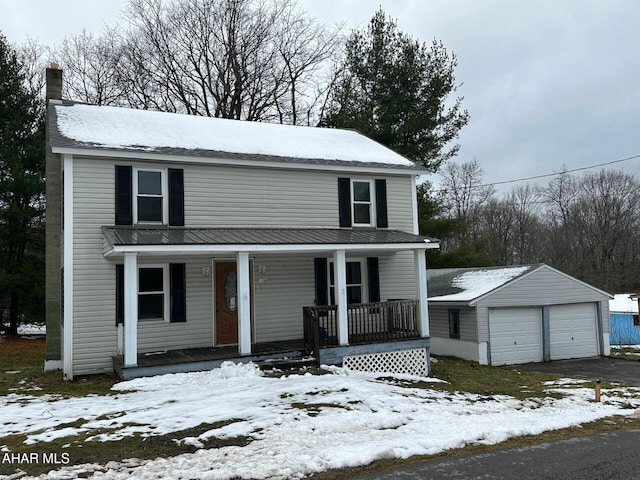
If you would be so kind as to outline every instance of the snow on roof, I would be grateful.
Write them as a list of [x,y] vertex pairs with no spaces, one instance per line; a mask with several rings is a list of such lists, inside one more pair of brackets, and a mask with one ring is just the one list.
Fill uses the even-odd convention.
[[[458,292],[443,295],[429,296],[429,301],[471,301],[505,284],[514,278],[519,276],[532,269],[532,266],[516,266],[510,267],[479,269],[459,269],[464,272],[456,275],[447,283]],[[438,277],[438,271],[431,270],[432,275]],[[451,268],[442,273],[451,272]]]
[[89,147],[151,151],[166,149],[200,150],[240,154],[263,155],[301,159],[314,159],[332,161],[373,163],[404,167],[416,167],[414,163],[384,146],[355,131],[339,129],[296,126],[205,117],[117,107],[74,104],[70,105],[55,105],[58,131],[62,136]]
[[624,294],[616,294],[613,299],[609,300],[609,311],[611,312],[638,313],[638,301],[630,298],[630,293]]

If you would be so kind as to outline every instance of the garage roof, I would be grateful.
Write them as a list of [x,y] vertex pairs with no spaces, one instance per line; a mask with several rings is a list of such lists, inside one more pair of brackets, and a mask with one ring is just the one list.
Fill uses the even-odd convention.
[[613,299],[613,296],[590,285],[555,269],[545,264],[533,264],[535,265],[484,267],[440,269],[429,269],[427,273],[429,301],[440,302],[451,302],[474,303],[482,297],[506,285],[516,281],[542,268],[550,269],[574,281],[582,284]]
[[627,313],[638,313],[638,300],[632,299],[629,293],[625,294],[618,294],[614,295],[614,299],[609,301],[609,308],[610,312]]
[[526,266],[490,267],[435,269],[428,270],[428,295],[429,301],[454,301],[469,302],[505,284],[518,277],[541,266],[539,265],[530,265]]

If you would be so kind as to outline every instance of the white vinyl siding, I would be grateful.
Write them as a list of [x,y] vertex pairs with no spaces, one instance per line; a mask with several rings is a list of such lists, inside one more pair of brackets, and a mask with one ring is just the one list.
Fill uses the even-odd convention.
[[[299,339],[303,337],[302,312],[302,307],[313,305],[315,294],[313,257],[297,255],[257,255],[254,260],[254,329],[256,342],[265,342],[283,340]],[[264,273],[260,273],[259,267],[264,267]]]
[[[184,169],[185,227],[339,227],[337,180],[346,172],[303,171],[212,166],[197,164],[179,164]],[[74,157],[74,302],[73,375],[112,372],[112,356],[117,354],[117,329],[115,325],[115,265],[123,259],[103,257],[102,226],[115,224],[115,165],[131,165],[135,169],[165,170],[171,164],[163,163]],[[307,256],[287,255],[255,256],[254,265],[266,265],[266,275],[254,274],[254,338],[257,342],[302,338],[302,306],[314,304],[313,256],[331,256],[330,252]],[[137,264],[186,263],[186,299],[187,321],[183,323],[155,322],[144,321],[138,324],[138,349],[140,353],[176,349],[212,346],[213,340],[212,276],[203,275],[203,267],[211,267],[211,256],[155,257],[140,255]],[[380,280],[381,300],[392,298],[416,298],[413,252],[380,255]],[[415,193],[411,186],[411,174],[399,176],[374,176],[387,179],[387,200],[389,228],[413,232],[412,200]],[[371,179],[369,175],[348,175],[352,178]],[[258,283],[263,276],[267,282]]]
[[117,352],[117,329],[115,325],[115,268],[113,263],[105,259],[102,253],[102,226],[115,223],[114,196],[115,184],[113,163],[90,161],[74,158],[74,243],[73,340],[73,362],[74,376],[92,373],[105,373],[113,371],[112,358]]
[[449,320],[448,313],[449,309],[455,309],[460,311],[460,341],[471,341],[475,342],[477,339],[477,331],[476,312],[474,308],[463,306],[447,306],[434,302],[429,305],[429,311],[430,333],[432,337],[449,338]]
[[[212,280],[211,274],[203,275],[203,267],[211,266],[211,257],[199,257],[163,257],[164,261],[171,263],[185,263],[186,289],[186,322],[178,322],[174,323],[166,322],[142,321],[138,322],[138,349],[141,353],[167,350],[206,347],[213,346],[213,325]],[[145,262],[152,263],[158,263],[158,256],[154,259],[146,259],[140,261],[139,265],[144,266]]]
[[[185,226],[190,227],[240,226],[265,227],[339,227],[337,178],[345,174],[286,170],[248,169],[194,165],[185,167]],[[387,177],[387,203],[389,228],[413,232],[411,203],[412,199],[411,180],[410,176]],[[370,179],[370,177],[351,175],[352,179]]]
[[[388,254],[379,255],[380,301],[386,301],[392,299],[416,299],[416,287],[415,270],[414,253],[410,251],[406,251]],[[367,256],[376,256],[375,252]]]

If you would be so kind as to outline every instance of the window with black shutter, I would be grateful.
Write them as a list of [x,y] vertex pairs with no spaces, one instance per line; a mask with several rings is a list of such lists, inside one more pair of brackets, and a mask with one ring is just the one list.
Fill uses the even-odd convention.
[[340,177],[338,183],[339,227],[346,227],[358,226],[365,227],[388,228],[387,197],[387,187],[385,179],[370,180],[366,179],[355,179]]
[[[138,320],[166,320],[172,322],[186,322],[186,269],[184,263],[165,265],[144,265],[138,267]],[[116,325],[124,324],[124,265],[116,265]]]
[[158,224],[174,226],[184,226],[184,174],[182,169],[151,169],[135,168],[128,166],[116,165],[115,220],[115,225],[152,224]]

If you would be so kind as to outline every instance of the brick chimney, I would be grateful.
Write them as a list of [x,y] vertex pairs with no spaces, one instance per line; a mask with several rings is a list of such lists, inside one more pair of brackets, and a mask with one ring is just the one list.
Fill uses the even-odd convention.
[[62,182],[61,157],[52,153],[50,142],[50,128],[53,108],[52,104],[62,104],[62,71],[57,64],[53,63],[46,70],[46,105],[49,112],[46,127],[46,151],[45,158],[46,192],[47,201],[46,208],[46,256],[45,260],[46,320],[47,329],[44,370],[62,369],[62,331],[61,327],[62,317],[61,299],[62,293],[61,254],[61,237]]
[[57,63],[51,63],[49,67],[46,70],[46,100],[48,105],[50,100],[62,100],[62,71]]

